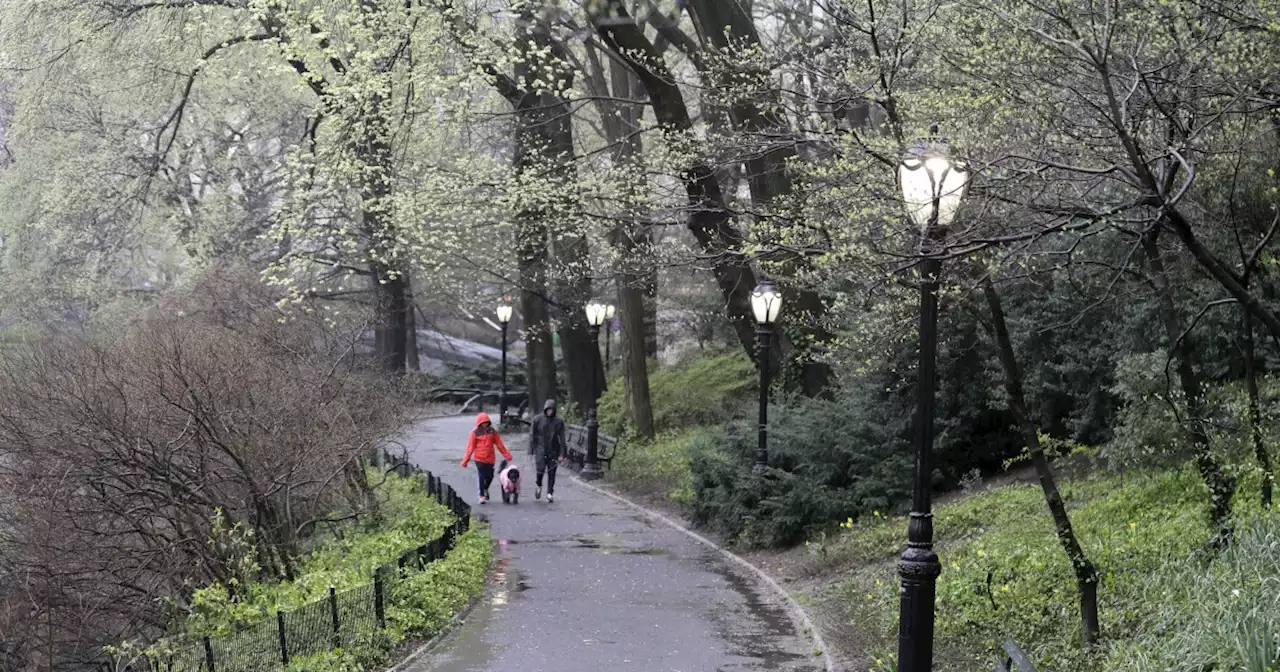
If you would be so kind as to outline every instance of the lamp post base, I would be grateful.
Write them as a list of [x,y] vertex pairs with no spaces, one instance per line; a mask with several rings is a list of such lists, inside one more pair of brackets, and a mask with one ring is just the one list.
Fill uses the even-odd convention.
[[764,474],[767,470],[767,465],[758,462],[753,465],[752,472],[753,474],[760,475]]
[[591,464],[589,463],[584,465],[579,475],[583,480],[598,480],[603,477],[603,473],[597,464]]

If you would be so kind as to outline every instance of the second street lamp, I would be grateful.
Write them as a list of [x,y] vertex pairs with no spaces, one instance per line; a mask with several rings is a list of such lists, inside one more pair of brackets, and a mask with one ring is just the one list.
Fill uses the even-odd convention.
[[605,344],[604,371],[607,377],[611,361],[610,350],[611,333],[613,326],[613,322],[616,310],[614,305],[610,304],[605,306]]
[[590,359],[593,363],[589,378],[589,394],[590,406],[587,411],[587,451],[581,475],[586,480],[599,479],[602,475],[598,463],[598,430],[597,405],[599,392],[597,382],[598,372],[594,364],[599,358],[598,346],[600,329],[606,318],[607,307],[597,302],[590,302],[585,307],[592,344],[595,351]]
[[513,307],[508,303],[504,302],[497,307],[495,312],[498,320],[501,325],[501,383],[499,397],[499,427],[505,423],[507,407],[506,397],[507,391],[507,370],[508,326],[513,314]]
[[931,509],[932,450],[936,375],[937,325],[939,276],[941,269],[941,244],[965,194],[970,177],[967,168],[948,157],[946,145],[934,137],[912,149],[899,168],[899,180],[909,217],[919,229],[920,315],[916,432],[915,436],[916,466],[907,547],[900,557],[898,567],[901,582],[898,659],[898,672],[930,672],[932,668],[936,582],[942,568],[933,546],[933,523]]
[[757,323],[757,359],[760,376],[758,441],[755,463],[752,470],[756,473],[762,473],[768,468],[767,436],[771,336],[782,305],[782,298],[775,284],[765,279],[754,289],[751,295],[752,310]]

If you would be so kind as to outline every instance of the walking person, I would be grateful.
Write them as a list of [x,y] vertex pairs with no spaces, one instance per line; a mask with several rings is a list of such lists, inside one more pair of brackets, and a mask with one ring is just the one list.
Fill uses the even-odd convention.
[[564,432],[564,422],[556,416],[557,407],[554,399],[549,399],[544,403],[543,412],[532,423],[530,446],[529,452],[534,456],[536,474],[535,491],[535,499],[541,499],[544,473],[546,477],[548,503],[554,503],[554,492],[557,467],[564,461],[566,450]]
[[500,452],[505,460],[512,461],[513,459],[498,433],[493,427],[487,414],[482,412],[477,415],[475,429],[470,433],[466,452],[462,461],[462,467],[466,468],[471,461],[475,460],[479,484],[479,504],[485,504],[488,499],[488,492],[495,475],[496,452]]

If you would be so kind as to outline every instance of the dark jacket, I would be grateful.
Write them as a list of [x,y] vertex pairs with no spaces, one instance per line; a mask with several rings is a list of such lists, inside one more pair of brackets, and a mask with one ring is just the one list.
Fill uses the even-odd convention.
[[[566,452],[564,434],[565,429],[563,420],[555,416],[556,404],[555,399],[548,399],[544,405],[543,412],[536,417],[532,424],[529,454],[544,456],[549,459],[557,459]],[[551,411],[549,416],[547,410]]]

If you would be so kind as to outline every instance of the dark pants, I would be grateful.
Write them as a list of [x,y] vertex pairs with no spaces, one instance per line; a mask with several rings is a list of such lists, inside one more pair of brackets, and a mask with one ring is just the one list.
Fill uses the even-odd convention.
[[479,483],[479,495],[488,498],[488,491],[494,479],[495,471],[495,465],[479,462],[475,462]]
[[558,458],[550,458],[540,455],[536,457],[536,486],[541,487],[543,483],[544,472],[547,477],[547,493],[553,495],[558,462]]

